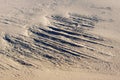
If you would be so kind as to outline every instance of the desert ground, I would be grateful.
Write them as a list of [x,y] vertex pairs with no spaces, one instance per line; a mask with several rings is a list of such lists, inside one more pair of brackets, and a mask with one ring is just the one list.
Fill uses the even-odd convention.
[[93,0],[0,0],[0,80],[120,80],[120,22],[120,0],[99,0],[101,1]]

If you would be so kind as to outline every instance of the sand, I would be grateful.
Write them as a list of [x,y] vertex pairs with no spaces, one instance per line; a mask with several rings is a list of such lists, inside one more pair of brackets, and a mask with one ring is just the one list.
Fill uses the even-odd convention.
[[59,0],[61,1],[55,0],[18,0],[0,0],[0,80],[49,80],[106,80],[120,80],[120,64],[119,60],[120,56],[120,28],[119,24],[120,20],[119,15],[120,17],[120,1],[116,0],[102,0],[98,1],[94,0]]

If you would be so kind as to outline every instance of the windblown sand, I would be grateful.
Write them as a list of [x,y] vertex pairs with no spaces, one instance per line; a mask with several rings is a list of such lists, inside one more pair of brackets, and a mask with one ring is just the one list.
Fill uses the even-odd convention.
[[120,1],[116,0],[101,0],[99,1],[93,0],[39,0],[0,0],[0,80],[58,80],[120,80],[120,28],[119,24],[120,20]]

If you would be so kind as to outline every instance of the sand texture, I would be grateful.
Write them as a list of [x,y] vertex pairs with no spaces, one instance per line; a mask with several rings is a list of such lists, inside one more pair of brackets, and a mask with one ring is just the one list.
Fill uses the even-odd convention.
[[120,20],[120,1],[116,0],[101,0],[99,1],[93,0],[39,0],[0,0],[0,80],[119,80],[120,78],[120,28],[119,24]]

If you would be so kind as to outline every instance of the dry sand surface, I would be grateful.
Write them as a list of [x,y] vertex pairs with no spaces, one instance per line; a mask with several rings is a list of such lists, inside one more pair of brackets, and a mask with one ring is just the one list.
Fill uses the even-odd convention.
[[120,80],[120,25],[119,27],[120,19],[120,0],[99,0],[101,1],[93,0],[0,0],[0,80]]

